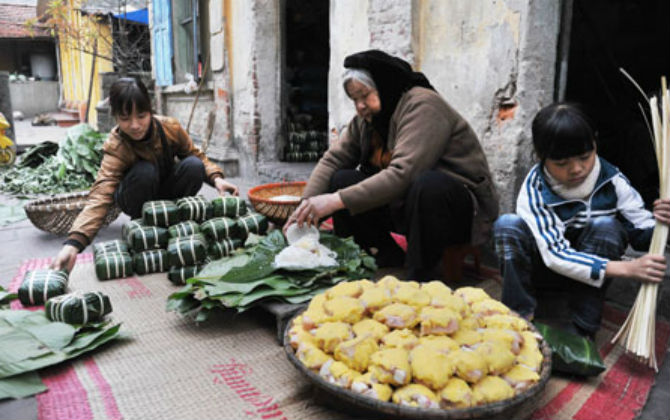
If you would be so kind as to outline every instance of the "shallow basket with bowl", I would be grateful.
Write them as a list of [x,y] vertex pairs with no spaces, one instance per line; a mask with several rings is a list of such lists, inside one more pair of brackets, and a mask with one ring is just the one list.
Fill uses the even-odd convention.
[[306,184],[303,180],[294,182],[287,182],[263,184],[252,188],[248,191],[248,198],[255,210],[269,218],[272,222],[278,225],[283,225],[299,204]]
[[[539,381],[522,392],[509,399],[468,408],[438,409],[426,409],[377,400],[335,385],[327,381],[317,373],[306,367],[298,358],[290,342],[289,332],[295,318],[301,315],[303,311],[298,311],[286,325],[284,332],[284,348],[289,360],[314,387],[314,399],[318,402],[340,411],[363,418],[432,419],[441,420],[464,419],[521,419],[530,417],[534,410],[550,377],[552,355],[550,347],[545,340],[541,340],[540,347],[543,357]],[[537,333],[537,329],[529,323],[530,330]]]

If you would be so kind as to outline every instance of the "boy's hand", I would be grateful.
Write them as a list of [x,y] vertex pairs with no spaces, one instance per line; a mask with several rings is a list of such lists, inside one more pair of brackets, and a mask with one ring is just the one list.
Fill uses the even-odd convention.
[[58,270],[63,270],[69,273],[71,272],[73,267],[75,264],[77,255],[79,251],[75,246],[69,245],[64,245],[60,252],[50,266],[51,269]]
[[670,225],[670,199],[656,199],[653,204],[653,213],[656,220],[666,225]]

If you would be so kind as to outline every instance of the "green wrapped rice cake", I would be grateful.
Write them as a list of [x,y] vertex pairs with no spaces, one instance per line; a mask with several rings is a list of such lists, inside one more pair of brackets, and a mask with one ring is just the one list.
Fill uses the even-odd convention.
[[201,232],[211,241],[220,241],[229,238],[242,238],[242,231],[237,221],[226,217],[217,217],[204,222],[200,226]]
[[167,253],[170,266],[183,267],[202,263],[207,257],[207,252],[206,243],[201,236],[190,236],[192,237],[177,238],[173,238],[168,245]]
[[171,267],[168,273],[168,279],[173,283],[177,285],[184,285],[187,279],[193,277],[202,269],[203,265],[199,264],[198,265],[194,265],[182,267]]
[[142,275],[160,272],[164,272],[168,271],[169,264],[168,263],[167,251],[164,249],[155,249],[153,250],[148,250],[138,253],[133,256],[133,260],[135,272],[139,275]]
[[153,226],[144,226],[142,227],[136,228],[131,231],[129,237],[129,244],[133,251],[138,252],[152,249],[165,248],[168,241],[168,231],[166,228]]
[[237,222],[240,227],[242,232],[244,233],[244,237],[248,236],[249,233],[255,233],[253,234],[263,235],[267,232],[268,228],[268,220],[265,216],[258,213],[252,213],[248,215],[237,219]]
[[21,303],[26,306],[33,305],[43,305],[49,298],[60,295],[65,293],[68,282],[68,275],[65,271],[48,269],[37,269],[26,272],[22,282],[18,290],[18,296]]
[[124,278],[133,275],[133,268],[132,259],[129,253],[125,253],[114,253],[101,255],[95,259],[95,267],[96,275],[99,280],[106,280],[118,278]]
[[170,238],[183,237],[191,236],[200,232],[200,225],[192,220],[188,220],[174,225],[169,227],[168,230]]
[[145,225],[142,219],[140,218],[138,219],[134,219],[127,222],[122,226],[122,232],[121,230],[122,239],[125,240],[128,245],[131,246],[131,239],[130,237],[131,233],[134,229],[143,227]]
[[142,208],[142,218],[145,225],[152,226],[168,227],[177,223],[180,221],[179,209],[173,201],[165,200],[157,200],[155,201],[151,201],[145,202]]
[[51,298],[46,302],[45,311],[47,318],[52,321],[62,322],[70,324],[86,324],[90,322],[100,322],[104,316],[112,311],[111,303],[109,297],[100,292],[88,292],[86,293],[76,292],[68,294],[62,295]]
[[213,207],[211,203],[202,196],[191,196],[178,199],[176,202],[177,207],[178,207],[181,220],[191,220],[199,222],[202,222],[212,217]]
[[128,253],[128,247],[126,242],[119,240],[113,240],[111,241],[101,242],[93,245],[94,254],[94,258],[98,258],[99,256],[116,253]]
[[239,248],[243,245],[241,239],[223,239],[223,240],[215,242],[210,243],[208,247],[208,256],[212,259],[217,259],[225,257],[230,255],[235,249]]
[[213,217],[229,217],[236,218],[247,214],[247,206],[245,201],[239,197],[228,196],[226,197],[218,197],[212,200],[213,212]]

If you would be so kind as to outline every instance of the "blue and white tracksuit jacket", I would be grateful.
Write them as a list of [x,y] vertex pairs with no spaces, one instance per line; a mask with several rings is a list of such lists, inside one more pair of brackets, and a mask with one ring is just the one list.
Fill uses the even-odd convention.
[[601,171],[593,191],[587,199],[565,200],[553,192],[544,176],[542,168],[539,164],[532,168],[523,183],[517,201],[516,213],[524,220],[531,230],[544,263],[548,268],[564,276],[599,287],[604,280],[606,265],[609,259],[575,250],[564,236],[566,230],[582,229],[589,220],[596,217],[605,216],[615,217],[621,222],[628,233],[629,242],[634,249],[642,250],[649,245],[655,224],[653,214],[645,209],[642,198],[619,169],[600,157]]

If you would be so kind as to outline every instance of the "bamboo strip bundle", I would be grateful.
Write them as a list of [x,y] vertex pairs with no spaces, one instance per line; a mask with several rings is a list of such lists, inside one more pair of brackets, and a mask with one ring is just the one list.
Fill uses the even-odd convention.
[[[633,307],[624,323],[612,340],[612,343],[618,342],[624,346],[627,351],[635,355],[650,367],[658,371],[655,349],[655,326],[658,284],[654,283],[643,283],[639,291]],[[659,98],[653,97],[648,101],[651,113],[651,127],[660,178],[660,198],[670,198],[670,98],[665,77],[661,78],[661,113],[659,114]],[[649,253],[653,255],[664,255],[669,229],[667,225],[657,222],[653,232]],[[622,70],[625,75],[637,86],[631,77]]]

